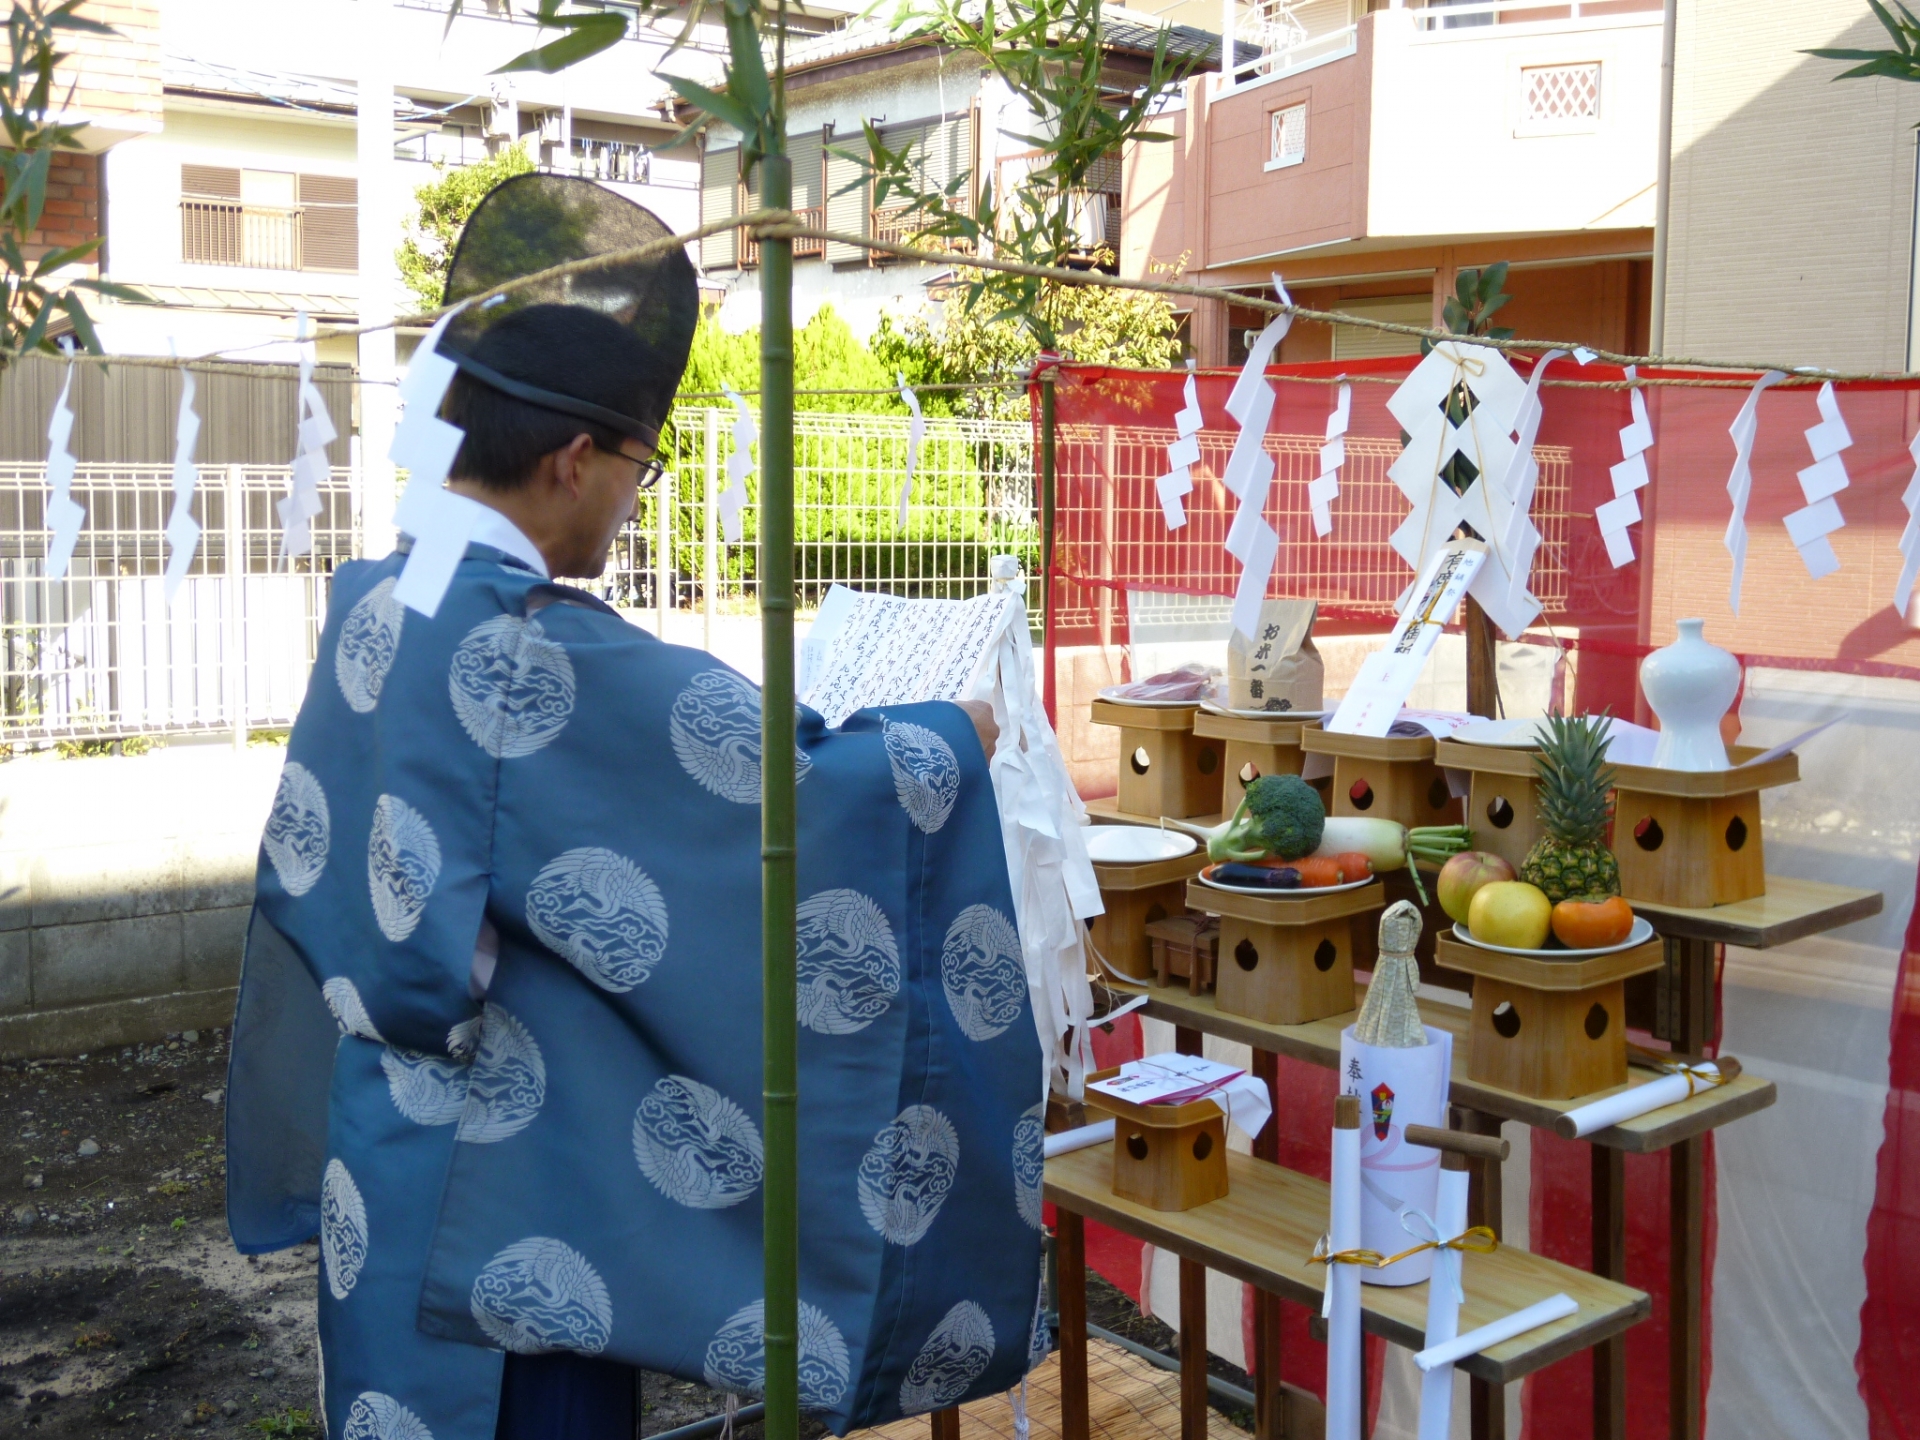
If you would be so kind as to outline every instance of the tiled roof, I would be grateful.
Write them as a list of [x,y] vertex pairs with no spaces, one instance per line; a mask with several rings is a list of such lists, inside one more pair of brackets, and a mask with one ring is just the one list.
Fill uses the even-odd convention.
[[[318,77],[246,69],[200,58],[168,53],[163,58],[163,84],[168,91],[212,95],[318,112],[331,116],[352,115],[357,111],[358,99],[356,86]],[[426,118],[431,112],[403,96],[395,95],[395,119],[402,122]]]

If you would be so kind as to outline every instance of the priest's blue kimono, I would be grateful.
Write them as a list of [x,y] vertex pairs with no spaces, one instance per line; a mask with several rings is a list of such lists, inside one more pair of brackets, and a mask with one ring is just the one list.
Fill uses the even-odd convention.
[[[659,643],[593,599],[475,544],[433,619],[401,608],[392,594],[404,555],[340,567],[314,673],[265,830],[234,1045],[229,1099],[229,1224],[239,1249],[258,1253],[321,1237],[320,1324],[326,1421],[335,1440],[492,1440],[504,1352],[598,1355],[751,1395],[762,1387],[759,691],[706,653]],[[840,1432],[1009,1388],[1045,1350],[1038,1327],[1043,1063],[1017,937],[996,807],[977,737],[958,707],[928,703],[859,713],[836,732],[802,709],[798,734],[801,1401]]]

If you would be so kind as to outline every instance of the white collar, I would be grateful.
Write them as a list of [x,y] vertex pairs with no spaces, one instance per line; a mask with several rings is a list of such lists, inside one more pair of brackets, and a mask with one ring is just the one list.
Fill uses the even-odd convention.
[[551,579],[546,562],[537,547],[506,515],[482,502],[475,502],[480,512],[475,518],[469,537],[470,542],[488,545],[526,563],[544,579]]

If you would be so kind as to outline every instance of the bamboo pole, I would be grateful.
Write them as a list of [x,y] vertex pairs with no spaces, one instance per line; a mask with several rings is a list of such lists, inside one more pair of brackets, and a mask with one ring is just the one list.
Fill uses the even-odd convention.
[[1055,368],[1043,360],[1046,367],[1041,373],[1041,521],[1042,527],[1041,576],[1043,640],[1043,704],[1050,724],[1058,725],[1056,710],[1057,695],[1056,642],[1054,622],[1053,564],[1056,499],[1056,419]]

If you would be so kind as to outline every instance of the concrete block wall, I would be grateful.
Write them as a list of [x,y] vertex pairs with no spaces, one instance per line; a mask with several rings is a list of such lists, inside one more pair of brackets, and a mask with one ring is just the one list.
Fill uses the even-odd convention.
[[141,757],[31,758],[0,765],[0,1059],[73,1053],[159,1038],[172,1031],[227,1025],[232,1016],[258,846],[285,750],[262,744],[239,754],[222,745],[177,745]]

